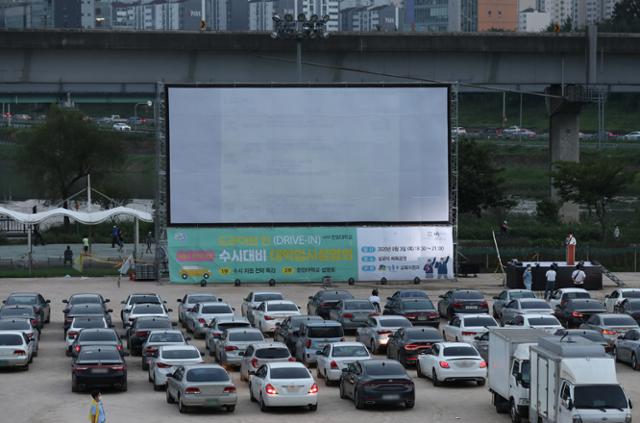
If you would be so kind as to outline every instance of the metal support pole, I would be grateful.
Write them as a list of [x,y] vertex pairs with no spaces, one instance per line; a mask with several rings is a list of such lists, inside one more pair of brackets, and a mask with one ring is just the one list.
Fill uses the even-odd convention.
[[297,60],[297,80],[298,82],[302,82],[302,41],[298,39],[296,42]]
[[90,212],[91,212],[92,207],[91,188],[91,183],[90,174],[88,174],[87,177],[87,211]]
[[134,244],[133,253],[134,259],[137,258],[137,254],[139,242],[139,220],[136,216],[134,219],[135,224],[134,235]]
[[520,129],[519,134],[519,142],[523,141],[522,140],[522,136],[523,118],[523,96],[522,92],[520,92],[520,96],[519,113],[519,125]]
[[507,122],[506,111],[506,92],[503,92],[502,95],[502,125],[505,126]]
[[29,275],[31,275],[32,271],[32,255],[33,251],[32,238],[32,233],[33,225],[29,224],[28,227],[28,261]]

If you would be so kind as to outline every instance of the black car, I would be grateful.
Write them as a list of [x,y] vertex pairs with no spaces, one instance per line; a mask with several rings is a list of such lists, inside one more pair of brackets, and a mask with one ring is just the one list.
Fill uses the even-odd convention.
[[404,290],[399,290],[395,292],[389,297],[387,297],[387,303],[385,304],[384,311],[388,309],[393,308],[395,303],[402,300],[412,298],[424,299],[428,299],[428,295],[425,291],[412,289],[402,289]]
[[318,316],[300,315],[298,316],[290,316],[284,319],[281,324],[276,324],[273,337],[275,342],[280,342],[284,343],[292,354],[295,354],[296,345],[298,337],[298,331],[302,322],[315,321],[322,321],[322,318]]
[[391,304],[391,307],[385,307],[383,314],[388,315],[400,315],[406,317],[414,325],[426,325],[438,328],[440,321],[440,317],[433,304],[428,298],[408,298],[396,301]]
[[606,307],[600,302],[593,299],[570,299],[557,306],[555,314],[559,321],[567,328],[576,328],[587,321],[591,315],[601,313],[606,313]]
[[43,322],[40,318],[39,314],[35,313],[35,307],[31,305],[4,305],[0,310],[0,319],[17,318],[26,318],[30,320],[33,327],[40,332],[43,326]]
[[30,305],[34,307],[35,313],[39,315],[40,320],[44,323],[49,323],[51,314],[50,305],[50,300],[46,300],[41,294],[35,293],[11,293],[3,303],[7,305]]
[[106,303],[110,302],[110,299],[104,299],[101,294],[89,293],[78,293],[70,296],[69,299],[63,300],[62,303],[66,305],[62,312],[67,313],[73,305],[86,304],[99,304],[104,306],[106,312]]
[[171,322],[169,318],[157,316],[158,317],[138,317],[127,330],[127,347],[132,355],[136,355],[138,356],[142,354],[142,347],[151,331],[161,329],[171,329],[175,324]]
[[330,319],[329,313],[331,309],[335,308],[339,301],[347,299],[354,299],[353,295],[350,292],[342,290],[324,290],[317,292],[314,296],[310,296],[307,305],[307,315],[316,315],[320,316],[324,319]]
[[393,360],[362,360],[349,364],[347,368],[343,370],[339,386],[341,399],[351,398],[354,402],[357,409],[361,409],[378,404],[403,405],[407,408],[413,408],[415,403],[415,387],[413,381],[401,364]]
[[625,299],[619,304],[615,306],[616,312],[630,315],[632,317],[636,320],[636,322],[640,323],[640,299]]
[[444,341],[437,328],[420,328],[412,327],[410,328],[404,328],[400,329],[390,336],[387,345],[387,357],[398,361],[405,366],[416,365],[418,355],[423,351],[430,349],[433,343]]
[[114,346],[123,356],[124,350],[120,338],[114,329],[106,328],[88,328],[86,329],[82,329],[75,338],[69,349],[72,356],[75,357],[80,353],[82,349],[88,346]]
[[[127,366],[120,352],[113,346],[87,346],[81,350],[72,363],[72,392],[78,392],[83,389],[98,387],[105,388],[116,388],[126,392],[127,388]],[[125,356],[129,354],[124,353]]]
[[589,340],[595,343],[602,345],[606,352],[610,354],[614,354],[615,348],[613,344],[609,343],[602,333],[594,330],[584,329],[559,329],[553,334],[556,336],[564,336],[581,337]]
[[481,313],[488,313],[489,311],[488,303],[480,292],[475,290],[450,290],[443,295],[439,296],[440,300],[438,302],[438,311],[443,318],[451,319],[455,314],[466,313],[472,313],[476,314]]
[[95,316],[104,317],[110,328],[112,326],[112,322],[110,314],[113,310],[104,308],[103,304],[88,303],[80,304],[72,305],[68,311],[64,313],[65,317],[63,327],[65,334],[72,322],[74,317],[83,316]]

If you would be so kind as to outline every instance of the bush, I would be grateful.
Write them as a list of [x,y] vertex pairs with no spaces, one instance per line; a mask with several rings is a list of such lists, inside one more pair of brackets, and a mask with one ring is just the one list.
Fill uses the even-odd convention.
[[536,213],[537,220],[544,223],[558,224],[558,219],[559,205],[551,200],[545,199],[537,202]]

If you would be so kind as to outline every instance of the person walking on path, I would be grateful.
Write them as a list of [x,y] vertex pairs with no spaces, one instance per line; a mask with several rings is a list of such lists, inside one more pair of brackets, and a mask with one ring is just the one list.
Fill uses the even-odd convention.
[[147,236],[146,234],[145,242],[147,247],[145,253],[152,253],[152,249],[151,249],[153,242],[153,236],[151,231],[148,231]]
[[573,283],[576,288],[583,288],[585,279],[586,279],[586,274],[582,269],[582,268],[581,264],[578,264],[575,269],[572,273],[572,279]]
[[531,266],[529,263],[524,270],[523,275],[523,281],[524,285],[527,290],[531,290],[532,286],[532,271]]
[[118,244],[118,228],[115,224],[112,228],[111,232],[112,244],[112,248],[115,248],[115,244]]
[[381,310],[381,301],[379,296],[379,292],[377,289],[373,289],[370,298],[369,296],[369,301],[375,306],[378,312],[382,311]]
[[552,292],[554,292],[557,273],[556,270],[557,266],[556,263],[553,263],[545,274],[546,278],[546,282],[544,296],[544,300],[549,300]]
[[93,391],[91,394],[92,399],[90,408],[89,419],[90,423],[106,423],[106,417],[102,401],[102,394],[98,391]]

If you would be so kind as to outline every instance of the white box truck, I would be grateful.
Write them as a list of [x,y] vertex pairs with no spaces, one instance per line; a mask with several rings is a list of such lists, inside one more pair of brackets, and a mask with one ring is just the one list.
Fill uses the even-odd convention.
[[510,413],[512,421],[516,423],[520,422],[522,417],[527,417],[529,410],[530,364],[530,347],[536,345],[539,339],[548,335],[544,330],[531,328],[507,327],[491,327],[489,331],[489,364],[488,375],[489,389],[493,396],[493,403],[498,413]]
[[631,404],[617,379],[614,359],[603,350],[602,346],[580,337],[549,337],[541,338],[536,346],[531,346],[531,361],[530,420],[536,423],[628,423],[632,422],[631,411]]

